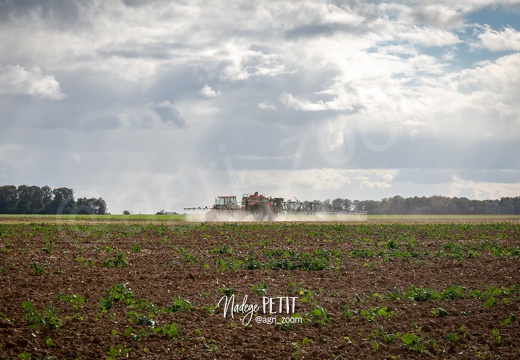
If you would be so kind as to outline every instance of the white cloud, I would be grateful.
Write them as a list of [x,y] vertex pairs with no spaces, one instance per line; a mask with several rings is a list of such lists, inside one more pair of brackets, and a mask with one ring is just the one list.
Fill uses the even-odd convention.
[[520,51],[520,32],[516,31],[516,30],[509,26],[500,31],[493,30],[489,25],[484,25],[484,30],[481,34],[477,35],[481,42],[479,45],[484,48],[488,49],[492,51]]
[[481,200],[488,199],[499,199],[503,197],[516,197],[520,192],[520,184],[516,183],[503,183],[499,184],[490,182],[480,182],[471,180],[463,179],[457,176],[453,176],[453,182],[450,184],[447,196],[456,197],[465,197],[471,199],[477,199]]
[[270,101],[264,101],[260,103],[259,102],[258,107],[260,109],[275,110],[277,109],[275,104]]
[[316,111],[333,110],[337,111],[344,110],[352,110],[353,107],[348,98],[345,96],[339,97],[341,96],[336,97],[329,101],[325,100],[318,100],[314,102],[309,100],[305,99],[298,98],[287,92],[285,92],[280,95],[279,99],[282,104],[290,108],[303,111]]
[[216,90],[212,89],[212,87],[207,84],[206,84],[200,89],[199,94],[203,95],[204,97],[211,98],[220,96],[221,94],[220,90]]
[[392,187],[392,185],[387,182],[373,181],[367,178],[359,178],[361,184],[361,188],[376,189],[387,189]]
[[6,66],[0,66],[0,94],[29,95],[35,98],[43,100],[51,100],[55,101],[64,99],[67,96],[60,90],[60,85],[52,75],[44,75],[39,67],[33,67],[29,69],[25,69],[19,65],[8,65]]

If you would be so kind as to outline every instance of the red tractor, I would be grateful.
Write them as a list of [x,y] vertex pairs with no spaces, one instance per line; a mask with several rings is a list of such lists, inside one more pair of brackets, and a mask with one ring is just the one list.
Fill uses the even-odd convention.
[[263,195],[259,195],[257,191],[253,194],[244,194],[242,198],[243,209],[252,214],[255,219],[260,221],[265,220],[274,221],[279,213],[283,210],[283,198],[275,198],[267,197]]

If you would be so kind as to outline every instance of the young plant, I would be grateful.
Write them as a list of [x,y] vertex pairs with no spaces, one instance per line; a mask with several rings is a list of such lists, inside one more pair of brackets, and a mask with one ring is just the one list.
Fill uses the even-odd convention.
[[190,311],[191,309],[192,304],[187,300],[179,297],[180,296],[175,296],[173,300],[173,304],[167,308],[163,309],[163,311],[169,313],[173,313],[183,311]]
[[381,327],[374,329],[371,333],[371,335],[374,339],[381,340],[384,342],[391,342],[399,338],[399,332],[395,333],[390,333],[383,328],[383,326],[379,326]]
[[51,254],[54,243],[47,241],[43,247],[41,249],[42,251],[48,254]]
[[24,318],[30,323],[29,327],[34,330],[37,330],[43,327],[45,327],[52,331],[56,329],[62,325],[62,321],[54,312],[53,307],[48,307],[44,309],[41,313],[36,309],[32,303],[26,301],[22,303],[22,307],[25,311]]
[[141,251],[141,247],[139,243],[140,242],[134,242],[131,246],[130,248],[130,252],[135,253],[137,253]]
[[516,317],[515,315],[511,313],[505,320],[501,322],[501,325],[507,325],[512,323],[516,321]]
[[95,260],[93,259],[86,259],[82,257],[77,257],[76,256],[75,261],[79,263],[87,266],[91,266],[95,265]]
[[185,249],[181,247],[182,248],[177,249],[177,252],[183,257],[186,262],[191,264],[196,263],[200,260],[194,255],[190,253]]
[[491,332],[491,334],[494,339],[496,344],[500,344],[501,340],[501,336],[499,330],[497,329],[492,329]]
[[109,356],[107,359],[114,359],[117,357],[126,357],[132,350],[132,348],[126,348],[122,345],[120,344],[116,346],[111,346],[108,352]]
[[120,301],[126,304],[126,305],[130,305],[135,304],[135,299],[133,294],[131,290],[124,284],[119,283],[108,289],[105,289],[105,294],[108,298],[101,298],[98,303],[98,307],[104,312],[108,311],[115,303]]
[[147,316],[141,314],[133,310],[128,312],[127,313],[127,317],[129,321],[137,325],[143,326],[147,326],[153,328],[155,325],[155,321]]
[[67,295],[61,292],[57,295],[56,295],[54,299],[63,301],[63,302],[71,304],[75,310],[80,310],[85,300],[83,296],[74,294],[71,295]]
[[155,329],[154,330],[155,333],[161,334],[165,336],[170,339],[174,339],[179,337],[181,334],[181,328],[179,324],[175,323],[171,323],[171,324],[163,326],[164,327],[159,327]]
[[119,255],[115,258],[108,258],[104,263],[103,261],[102,266],[111,267],[128,267],[129,263],[124,252],[121,251],[117,254]]
[[44,270],[42,266],[36,262],[31,262],[29,266],[31,270],[31,274],[37,276],[42,275],[44,272]]
[[441,294],[431,289],[412,286],[406,289],[405,295],[409,300],[414,301],[421,302],[431,300],[436,300],[440,298]]
[[233,295],[234,291],[233,289],[227,287],[223,287],[219,289],[222,294],[224,294],[224,295],[229,297],[229,296]]
[[389,311],[387,307],[385,306],[383,307],[376,307],[365,310],[360,310],[360,315],[365,318],[368,322],[372,322],[376,317],[377,316],[385,317],[389,317],[393,315],[393,312]]
[[402,343],[403,342],[408,349],[422,353],[425,351],[422,337],[412,333],[406,333],[401,336]]
[[431,313],[435,316],[439,317],[443,317],[448,316],[448,312],[444,309],[439,307],[432,310],[431,309]]
[[349,319],[355,317],[355,313],[349,309],[348,305],[346,303],[344,306],[342,315],[346,318]]
[[331,321],[331,318],[326,309],[319,305],[314,305],[314,307],[311,311],[306,313],[307,320],[308,319],[314,324],[321,325],[325,325]]
[[262,282],[257,285],[252,287],[253,294],[258,295],[256,296],[261,296],[265,295],[267,290],[267,286]]

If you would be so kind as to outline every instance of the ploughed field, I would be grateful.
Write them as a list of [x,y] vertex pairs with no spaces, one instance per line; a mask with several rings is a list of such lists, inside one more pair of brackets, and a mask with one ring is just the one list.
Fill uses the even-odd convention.
[[177,358],[281,359],[296,358],[342,359],[363,358],[414,359],[418,358],[461,359],[511,359],[520,357],[520,224],[516,221],[490,223],[464,222],[422,223],[225,223],[145,222],[95,223],[48,222],[0,224],[0,358],[24,359]]

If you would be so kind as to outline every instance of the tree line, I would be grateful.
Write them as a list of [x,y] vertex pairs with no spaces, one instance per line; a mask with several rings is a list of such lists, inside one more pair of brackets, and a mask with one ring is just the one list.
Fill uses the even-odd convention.
[[338,198],[331,201],[327,200],[324,202],[331,205],[334,210],[361,210],[366,211],[370,214],[467,214],[520,214],[520,196],[514,197],[504,197],[500,199],[490,200],[472,200],[462,197],[448,197],[442,196],[420,197],[414,197],[404,198],[400,196],[389,197],[378,201],[374,200],[363,200],[363,201]]
[[0,214],[107,214],[107,206],[103,198],[84,198],[74,199],[74,191],[72,188],[62,187],[52,189],[48,186],[39,187],[35,186],[21,185],[17,187],[13,185],[0,186]]

